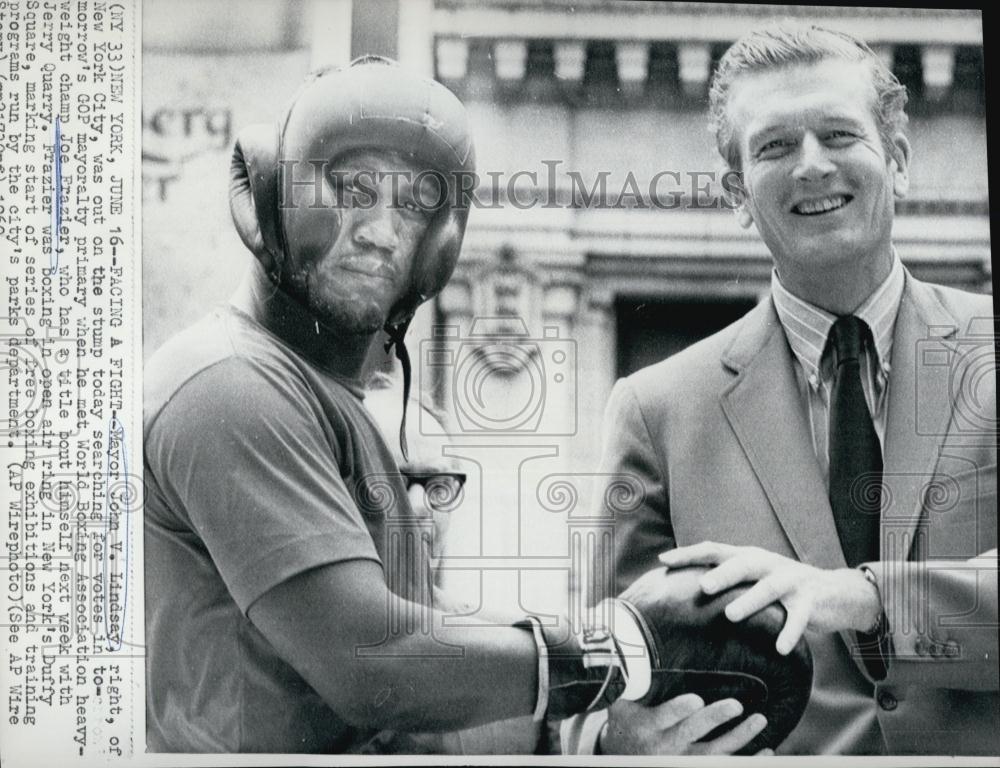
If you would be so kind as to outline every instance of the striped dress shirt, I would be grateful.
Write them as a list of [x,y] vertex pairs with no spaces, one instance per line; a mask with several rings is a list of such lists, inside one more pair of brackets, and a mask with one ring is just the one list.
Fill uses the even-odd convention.
[[[828,440],[830,399],[835,369],[832,348],[827,350],[828,335],[837,317],[793,295],[781,283],[775,270],[771,282],[772,296],[777,313],[795,360],[794,368],[799,391],[807,408],[813,447],[824,482],[828,484],[829,462]],[[853,314],[863,320],[871,330],[874,344],[866,343],[860,363],[863,390],[884,455],[884,440],[893,333],[905,280],[903,267],[898,257],[894,256],[893,265],[888,277],[861,305]]]

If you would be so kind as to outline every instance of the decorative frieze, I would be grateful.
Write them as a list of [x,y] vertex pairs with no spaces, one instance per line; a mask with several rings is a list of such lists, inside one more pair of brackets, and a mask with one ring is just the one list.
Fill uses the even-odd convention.
[[949,45],[929,45],[921,48],[921,55],[925,93],[930,100],[937,101],[944,97],[952,87],[954,75],[955,51],[954,47]]
[[[614,64],[610,62],[611,42],[607,41],[595,47],[592,40],[556,38],[544,50],[552,50],[552,63],[541,70],[561,84],[575,87],[582,84],[589,64],[588,57],[601,56],[601,67],[614,67],[618,82],[626,95],[636,96],[642,93],[650,76],[650,46],[663,40],[621,39],[613,42]],[[950,43],[926,44],[916,46],[882,40],[871,45],[874,51],[888,68],[895,71],[897,64],[908,71],[920,70],[927,100],[938,101],[955,87],[956,47]],[[692,98],[703,98],[712,74],[714,40],[678,39],[670,44],[676,44],[678,86],[683,93]],[[498,83],[513,86],[511,93],[517,93],[516,86],[524,80],[528,71],[529,43],[536,46],[538,37],[480,39],[485,51],[492,51],[492,75]],[[469,53],[473,38],[441,36],[435,42],[436,73],[444,81],[455,81],[475,77]]]
[[523,79],[526,71],[527,53],[527,43],[523,40],[503,40],[497,42],[494,47],[494,57],[496,76],[500,81],[517,81]]
[[644,42],[627,41],[616,43],[616,59],[619,79],[622,84],[641,84],[645,82],[647,75],[649,56],[649,45]]
[[571,83],[577,83],[582,82],[586,57],[586,47],[584,41],[556,41],[554,45],[555,73],[557,79]]
[[464,78],[468,71],[469,48],[467,40],[460,38],[438,38],[436,46],[436,63],[438,77],[443,80],[458,80]]
[[679,78],[684,92],[691,96],[698,96],[705,92],[710,75],[711,61],[711,50],[708,43],[692,42],[679,44],[678,50]]

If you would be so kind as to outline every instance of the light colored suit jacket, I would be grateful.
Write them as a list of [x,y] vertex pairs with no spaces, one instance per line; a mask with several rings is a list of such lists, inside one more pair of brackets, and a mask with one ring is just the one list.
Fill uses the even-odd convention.
[[[884,680],[874,680],[851,650],[853,633],[808,637],[815,663],[813,692],[803,719],[778,752],[805,754],[996,754],[1000,752],[998,702],[997,557],[969,560],[996,547],[996,440],[995,365],[991,298],[923,283],[908,274],[894,334],[885,443],[881,562],[873,563],[891,631],[892,652]],[[805,405],[796,385],[792,355],[770,298],[723,331],[616,384],[607,408],[604,474],[630,473],[641,479],[646,498],[635,511],[619,514],[614,525],[616,592],[657,563],[656,555],[666,549],[707,540],[757,546],[824,568],[846,567],[825,488],[813,451]]]

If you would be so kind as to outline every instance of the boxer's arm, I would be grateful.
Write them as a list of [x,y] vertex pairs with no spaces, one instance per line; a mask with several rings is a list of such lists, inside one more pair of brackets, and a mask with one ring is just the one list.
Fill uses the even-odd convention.
[[[442,627],[439,612],[403,600],[388,591],[380,564],[370,560],[352,560],[314,568],[273,587],[250,606],[249,617],[287,662],[291,664],[339,715],[354,725],[399,730],[451,730],[532,713],[536,704],[538,663],[533,635],[521,629],[485,624],[481,627]],[[412,632],[389,631],[391,626],[416,627]],[[433,633],[423,630],[423,626],[433,626]]]
[[[733,652],[729,643],[706,649],[691,636],[721,612],[722,601],[690,607],[691,584],[672,591],[669,576],[663,568],[647,573],[600,614],[614,613],[612,624],[596,626],[580,635],[563,636],[558,628],[535,624],[534,631],[488,623],[475,627],[444,627],[439,612],[404,601],[387,590],[379,564],[370,560],[350,560],[310,569],[273,587],[252,603],[247,614],[278,652],[347,722],[365,727],[396,730],[453,730],[492,721],[545,712],[556,719],[613,704],[620,697],[652,706],[665,702],[687,674],[715,675],[714,690],[742,690],[747,679],[773,678],[759,685],[785,691],[789,680],[798,681],[808,691],[812,668],[804,645],[786,659]],[[771,615],[747,636],[774,633],[781,620]],[[766,743],[781,738],[779,730],[761,739]]]

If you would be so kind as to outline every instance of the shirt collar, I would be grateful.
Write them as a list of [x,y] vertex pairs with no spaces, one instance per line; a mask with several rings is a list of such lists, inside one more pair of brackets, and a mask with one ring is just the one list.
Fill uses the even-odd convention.
[[[776,271],[772,271],[771,284],[772,296],[778,316],[792,351],[802,366],[809,379],[820,376],[820,367],[829,331],[838,317],[792,294],[781,284]],[[861,305],[854,314],[866,322],[872,333],[879,365],[883,372],[887,372],[891,354],[893,332],[905,281],[904,271],[900,260],[894,250],[892,267],[888,276]]]

